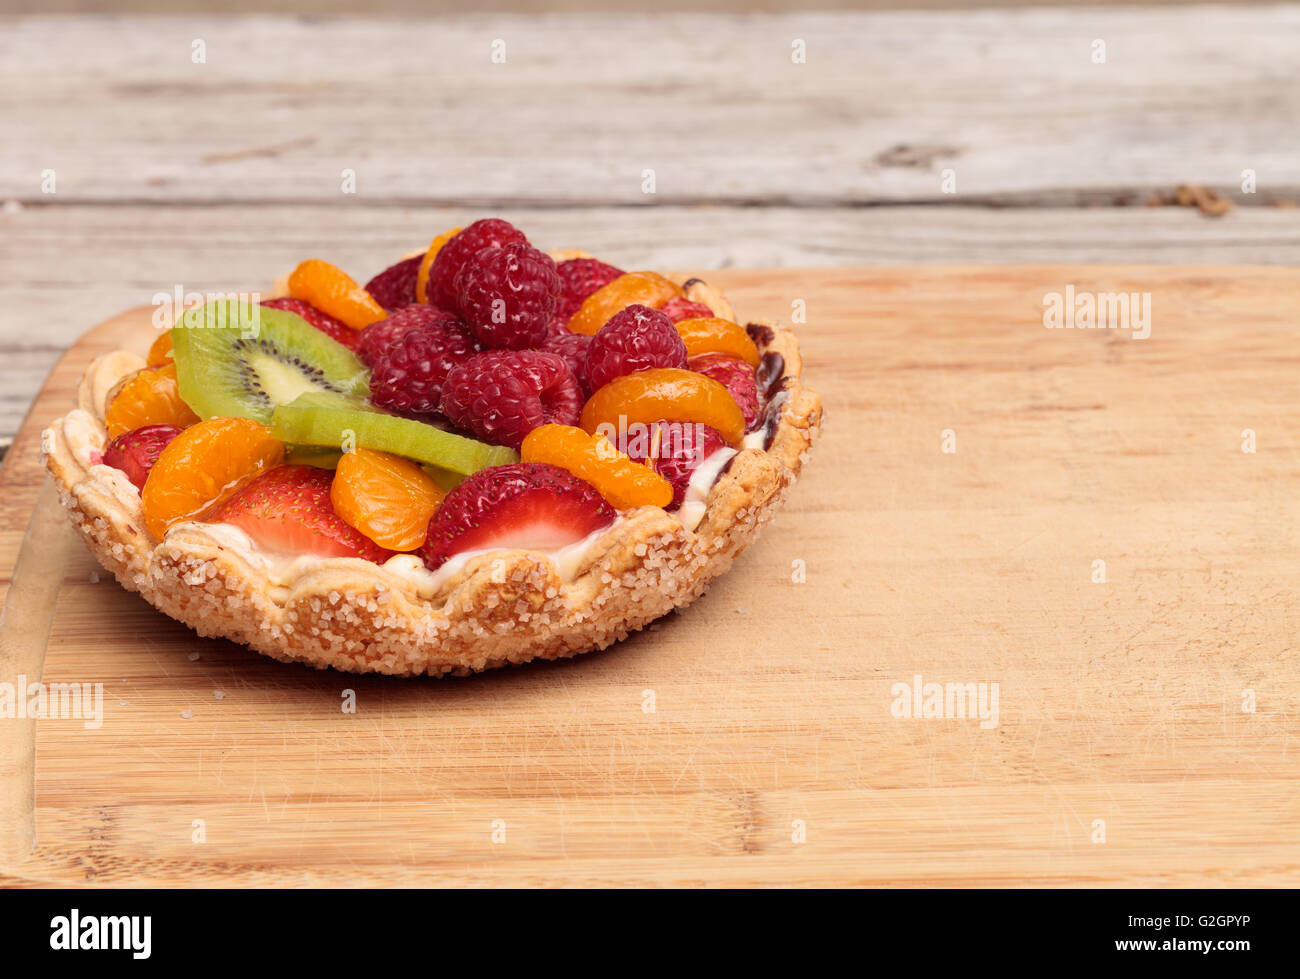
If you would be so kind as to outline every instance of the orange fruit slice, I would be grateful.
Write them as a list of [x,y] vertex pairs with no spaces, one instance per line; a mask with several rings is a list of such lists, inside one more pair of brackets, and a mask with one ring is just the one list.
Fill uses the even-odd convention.
[[671,299],[685,295],[681,288],[658,273],[642,271],[626,273],[608,283],[586,298],[567,323],[570,332],[591,335],[597,333],[613,315],[632,304],[640,304],[658,309]]
[[257,475],[280,464],[284,455],[284,444],[272,437],[267,426],[250,419],[219,417],[199,422],[186,429],[165,447],[150,471],[142,492],[142,505],[146,527],[155,538],[162,538],[169,527],[181,521],[196,519],[234,494]]
[[653,368],[618,377],[597,390],[586,403],[581,414],[580,426],[589,433],[617,431],[632,425],[647,425],[658,420],[702,423],[716,429],[733,447],[739,445],[745,435],[745,420],[741,409],[725,386],[702,374],[678,368]]
[[521,461],[544,463],[560,467],[590,484],[616,509],[629,509],[647,505],[665,507],[673,501],[673,487],[668,481],[648,467],[636,462],[620,451],[602,434],[593,435],[577,427],[553,424],[537,427],[525,437],[521,449]]
[[742,326],[718,317],[684,319],[676,324],[677,331],[685,344],[689,359],[707,353],[721,353],[744,360],[755,368],[760,364],[760,356],[756,346]]
[[428,303],[427,288],[429,275],[433,262],[441,248],[453,237],[461,231],[461,226],[445,231],[433,239],[420,264],[416,284],[416,298],[419,303]]
[[352,527],[381,547],[398,551],[413,551],[424,543],[430,521],[445,495],[432,478],[416,463],[398,456],[374,450],[358,448],[344,454],[339,460],[329,495],[336,514]]
[[310,259],[299,264],[289,276],[288,285],[291,297],[302,300],[357,330],[388,317],[387,311],[359,284],[336,266],[318,259]]
[[173,362],[173,344],[170,330],[164,330],[155,340],[150,347],[146,360],[147,366],[162,366]]
[[162,366],[145,368],[120,382],[109,395],[105,418],[109,438],[113,439],[125,433],[147,425],[164,424],[184,428],[197,422],[199,418],[179,395],[176,366],[172,362]]

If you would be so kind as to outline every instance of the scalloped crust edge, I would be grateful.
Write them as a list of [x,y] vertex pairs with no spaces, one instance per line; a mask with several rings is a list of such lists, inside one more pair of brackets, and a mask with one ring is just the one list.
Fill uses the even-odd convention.
[[[821,397],[800,383],[801,363],[794,333],[770,322],[752,321],[769,331],[759,348],[783,356],[785,398],[768,450],[742,449],[710,490],[703,519],[693,532],[660,508],[644,507],[627,513],[608,531],[592,540],[571,580],[564,580],[553,562],[539,554],[515,550],[479,555],[428,593],[414,580],[358,558],[315,561],[288,580],[275,580],[265,563],[199,523],[176,524],[159,543],[145,532],[138,493],[122,472],[97,463],[108,439],[102,418],[104,395],[123,374],[144,365],[140,357],[120,350],[97,359],[89,368],[78,392],[78,407],[43,431],[41,454],[73,523],[98,561],[127,589],[203,636],[228,638],[278,660],[352,672],[435,676],[460,675],[538,659],[556,659],[606,647],[705,592],[772,518],[800,471],[821,427]],[[717,291],[694,279],[687,289],[712,305],[720,301]]]

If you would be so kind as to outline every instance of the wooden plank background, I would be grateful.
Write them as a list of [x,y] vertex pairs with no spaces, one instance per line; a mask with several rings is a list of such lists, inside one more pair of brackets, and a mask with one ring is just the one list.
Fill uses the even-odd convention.
[[[422,20],[204,15],[7,17],[0,32],[0,434],[11,433],[56,355],[91,324],[177,286],[199,290],[256,289],[308,254],[329,258],[364,276],[447,226],[489,213],[504,213],[546,246],[581,246],[624,264],[695,269],[982,261],[1296,263],[1300,255],[1300,189],[1300,8],[1283,6],[1105,8],[763,14],[483,14]],[[1238,204],[1223,218],[1142,204],[1182,183],[1214,186]],[[1257,194],[1239,192],[1243,169],[1257,172]],[[356,170],[357,193],[340,193],[342,170]],[[807,63],[791,63],[792,40],[807,43]],[[490,44],[506,41],[506,63],[492,64]],[[1105,65],[1090,60],[1096,38],[1108,45]],[[646,168],[656,171],[655,195],[641,193]],[[956,194],[942,193],[942,171],[954,170]],[[206,43],[206,63],[191,62],[193,40]],[[55,171],[55,193],[41,192],[45,170]]]
[[[1295,382],[1295,270],[1238,267],[1023,266],[718,272],[742,316],[776,311],[803,295],[810,315],[800,334],[808,378],[824,395],[829,425],[785,511],[701,601],[600,655],[452,681],[405,681],[288,667],[219,640],[200,640],[118,587],[79,548],[64,577],[44,672],[48,682],[104,680],[105,726],[89,732],[75,719],[37,724],[37,851],[0,884],[730,884],[1292,886],[1300,873],[1295,582],[1300,574],[1300,391]],[[1140,342],[1119,331],[1043,329],[1041,296],[1070,282],[1081,290],[1150,292],[1153,332]],[[999,683],[999,724],[892,717],[892,686],[920,674],[928,681]],[[41,477],[34,450],[40,424],[33,418],[0,474],[0,584],[6,578]],[[63,411],[91,352],[149,342],[148,317],[119,318],[70,355],[38,403],[40,419]],[[357,691],[358,713],[340,714],[342,690]],[[1257,432],[1257,452],[1242,452],[1241,429]],[[943,429],[955,430],[956,453],[941,452]],[[644,690],[655,691],[656,711],[643,712]]]

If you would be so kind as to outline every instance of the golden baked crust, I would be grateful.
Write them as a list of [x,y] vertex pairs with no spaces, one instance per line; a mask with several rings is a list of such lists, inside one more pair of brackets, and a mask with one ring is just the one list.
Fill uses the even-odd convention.
[[[193,522],[174,525],[160,542],[144,530],[139,493],[122,472],[98,462],[108,440],[102,416],[105,396],[119,378],[144,365],[137,355],[119,351],[97,359],[89,368],[79,390],[78,407],[43,431],[42,454],[71,518],[95,557],[128,589],[204,636],[223,636],[277,659],[349,671],[409,675],[457,675],[540,659],[556,659],[607,646],[703,593],[772,517],[796,477],[819,430],[822,414],[819,395],[803,387],[797,342],[790,331],[765,322],[751,326],[769,365],[784,362],[782,389],[773,401],[767,449],[740,450],[708,493],[702,518],[693,530],[658,507],[637,508],[586,542],[565,576],[549,557],[526,551],[496,551],[472,557],[445,574],[429,574],[414,556],[401,556],[383,566],[352,558],[275,561],[234,527]],[[716,290],[693,279],[686,292],[726,316],[731,308]]]

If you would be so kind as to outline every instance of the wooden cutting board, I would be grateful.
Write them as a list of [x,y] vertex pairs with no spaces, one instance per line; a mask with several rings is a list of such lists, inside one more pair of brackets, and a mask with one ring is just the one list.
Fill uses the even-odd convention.
[[[185,884],[591,884],[1294,885],[1300,868],[1300,693],[1295,642],[1300,620],[1300,393],[1295,329],[1300,273],[1272,268],[1018,267],[716,272],[742,315],[790,318],[793,302],[806,304],[806,379],[825,394],[827,431],[785,512],[704,599],[603,654],[458,680],[418,681],[358,677],[279,664],[223,641],[202,640],[121,589],[76,544],[57,593],[44,680],[104,682],[103,727],[52,719],[35,726],[35,847],[0,883]],[[92,355],[121,345],[143,350],[151,338],[146,312],[133,311],[91,330],[56,368],[2,468],[0,573],[6,585],[43,476],[36,459],[41,426],[69,407],[77,377]],[[1044,329],[1043,296],[1066,290],[1150,293],[1152,332]],[[917,675],[926,684],[998,684],[997,726],[969,717],[899,717]],[[11,765],[2,802],[12,827],[22,806]],[[23,721],[0,720],[11,747]]]

